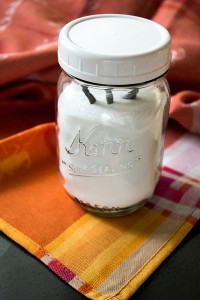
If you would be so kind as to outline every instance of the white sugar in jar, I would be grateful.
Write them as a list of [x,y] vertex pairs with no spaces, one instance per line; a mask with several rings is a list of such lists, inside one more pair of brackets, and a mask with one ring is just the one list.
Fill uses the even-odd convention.
[[164,138],[168,115],[170,98],[168,84],[165,76],[170,64],[171,53],[170,48],[170,37],[168,31],[158,24],[149,20],[137,17],[125,15],[94,15],[75,20],[64,26],[60,33],[58,51],[59,63],[63,70],[58,83],[58,94],[57,115],[59,164],[60,172],[64,180],[64,187],[67,192],[79,205],[90,211],[103,216],[118,216],[130,213],[140,208],[152,195],[160,175],[163,153]]

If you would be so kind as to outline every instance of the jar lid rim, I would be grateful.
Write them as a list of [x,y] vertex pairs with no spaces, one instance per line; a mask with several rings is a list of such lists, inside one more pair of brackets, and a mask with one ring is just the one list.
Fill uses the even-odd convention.
[[163,74],[169,69],[171,58],[171,40],[168,31],[160,25],[150,20],[139,17],[127,15],[109,14],[102,14],[100,15],[93,15],[84,17],[71,21],[62,28],[59,35],[58,52],[58,60],[60,65],[65,71],[73,76],[86,81],[103,84],[110,84],[119,85],[139,83],[151,80]]

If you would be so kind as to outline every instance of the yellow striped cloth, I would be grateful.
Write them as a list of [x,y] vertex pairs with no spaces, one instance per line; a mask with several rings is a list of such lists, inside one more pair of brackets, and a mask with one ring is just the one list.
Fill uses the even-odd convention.
[[191,229],[200,217],[200,158],[199,154],[200,144],[200,137],[188,134],[183,135],[165,151],[164,164],[162,175],[153,196],[142,209],[128,216],[109,219],[95,216],[84,211],[73,202],[65,193],[61,186],[57,168],[55,149],[55,124],[45,124],[4,140],[0,144],[0,190],[0,229],[11,238],[37,257],[62,279],[90,299],[106,300],[110,299],[123,300],[128,299],[174,249]]

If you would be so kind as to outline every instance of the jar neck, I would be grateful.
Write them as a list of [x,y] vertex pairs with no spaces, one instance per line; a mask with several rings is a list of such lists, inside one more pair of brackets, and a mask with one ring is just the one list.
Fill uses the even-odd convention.
[[64,71],[63,71],[66,75],[70,77],[73,81],[80,85],[89,86],[93,88],[95,88],[95,87],[99,89],[102,88],[116,89],[129,88],[136,88],[140,89],[141,88],[150,86],[153,84],[159,84],[159,82],[166,78],[167,73],[168,71],[163,74],[160,76],[149,81],[136,84],[120,85],[113,85],[99,84],[85,81],[81,79],[75,77],[69,74],[68,74]]

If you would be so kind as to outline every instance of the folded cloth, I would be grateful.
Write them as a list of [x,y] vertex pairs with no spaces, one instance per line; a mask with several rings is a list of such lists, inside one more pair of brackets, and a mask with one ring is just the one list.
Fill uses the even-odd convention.
[[[173,96],[172,100],[175,104],[169,116],[193,132],[200,133],[199,126],[200,111],[199,113],[200,71],[198,65],[200,58],[200,3],[196,0],[156,0],[152,1],[140,0],[114,0],[110,1],[102,0],[49,0],[37,1],[25,0],[2,0],[0,7],[0,80],[1,89],[0,98],[0,139],[38,124],[54,121],[55,116],[54,109],[54,104],[56,96],[56,84],[60,70],[57,61],[57,45],[58,33],[62,26],[73,19],[86,15],[105,13],[117,13],[135,15],[154,20],[167,28],[172,36],[172,53],[173,63],[168,76]],[[190,102],[186,104],[185,99]]]
[[162,262],[176,247],[191,229],[200,217],[200,158],[199,154],[200,136],[174,131],[168,132],[167,147],[164,158],[163,172],[153,196],[142,209],[128,216],[113,218],[101,218],[86,212],[76,205],[73,201],[64,191],[57,170],[55,127],[54,123],[50,123],[35,127],[19,134],[5,139],[0,142],[0,229],[11,238],[40,260],[61,278],[75,289],[89,298],[103,300],[113,299],[124,300],[129,298]]
[[183,91],[178,93],[174,96],[172,98],[170,109],[170,117],[178,122],[185,128],[195,133],[200,134],[200,94],[199,92],[189,91]]

